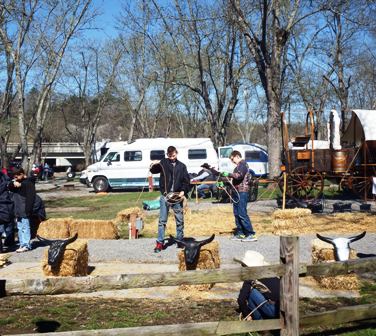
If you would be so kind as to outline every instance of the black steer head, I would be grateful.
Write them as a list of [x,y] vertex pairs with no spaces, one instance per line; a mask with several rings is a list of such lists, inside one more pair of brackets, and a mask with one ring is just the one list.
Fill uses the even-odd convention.
[[49,250],[48,251],[48,264],[53,268],[57,266],[60,262],[66,247],[69,244],[76,240],[78,236],[77,232],[74,236],[69,238],[65,240],[52,240],[46,239],[37,235],[37,238],[43,243],[50,246]]
[[201,247],[213,241],[215,236],[214,233],[210,238],[200,241],[196,241],[196,238],[186,237],[181,240],[179,240],[170,235],[170,239],[182,247],[184,247],[184,252],[186,267],[191,270],[194,269],[197,264],[198,259]]

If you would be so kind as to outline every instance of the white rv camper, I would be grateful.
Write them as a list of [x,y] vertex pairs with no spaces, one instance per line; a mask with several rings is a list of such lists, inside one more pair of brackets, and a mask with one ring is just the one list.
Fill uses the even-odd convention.
[[[216,168],[218,167],[218,158],[212,142],[209,138],[154,138],[152,139],[138,139],[131,143],[127,144],[122,143],[117,146],[114,142],[100,161],[89,166],[85,169],[86,178],[85,182],[91,184],[96,192],[106,191],[112,188],[140,188],[148,186],[148,179],[150,164],[152,160],[158,160],[164,158],[168,146],[175,146],[178,151],[178,160],[186,164],[188,173],[198,173],[202,168],[200,167],[204,162]],[[159,181],[159,175],[153,175],[153,186],[157,188]]]
[[230,161],[229,157],[232,151],[236,150],[240,152],[243,158],[248,164],[250,173],[254,176],[264,176],[268,174],[268,154],[266,150],[266,147],[258,144],[244,144],[241,143],[237,144],[233,144],[226,146],[218,148],[219,166],[219,171],[232,172],[235,167],[235,165]]

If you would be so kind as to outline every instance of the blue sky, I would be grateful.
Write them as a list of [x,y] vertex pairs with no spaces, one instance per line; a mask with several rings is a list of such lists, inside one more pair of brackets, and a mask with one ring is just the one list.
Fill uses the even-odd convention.
[[93,38],[101,38],[105,39],[107,37],[112,37],[116,35],[115,24],[116,24],[115,20],[115,16],[119,14],[121,10],[121,6],[122,0],[93,0],[93,4],[94,6],[100,14],[95,21],[95,27],[101,30],[92,31],[87,35]]

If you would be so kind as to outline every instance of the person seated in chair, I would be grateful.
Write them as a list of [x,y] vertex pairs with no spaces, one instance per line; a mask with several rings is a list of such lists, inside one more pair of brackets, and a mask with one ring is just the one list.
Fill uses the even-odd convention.
[[[210,167],[208,163],[205,163],[199,167],[204,168],[199,172],[197,176],[191,179],[191,182],[198,182],[196,181],[203,182],[208,181],[212,182],[216,181],[215,170],[211,167]],[[206,194],[205,193],[206,190],[209,190],[212,195],[216,187],[214,183],[210,184],[205,184],[205,183],[197,186],[197,191],[199,199],[200,198],[205,198]]]

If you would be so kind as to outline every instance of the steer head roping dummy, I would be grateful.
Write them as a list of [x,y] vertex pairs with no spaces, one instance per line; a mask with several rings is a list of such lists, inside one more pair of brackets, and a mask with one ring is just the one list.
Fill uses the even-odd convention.
[[74,236],[69,238],[65,240],[51,240],[41,237],[37,235],[37,238],[43,243],[50,246],[49,250],[48,251],[48,263],[52,268],[56,267],[59,263],[60,262],[65,250],[66,246],[76,240],[78,236],[77,232]]
[[200,241],[196,241],[196,238],[186,237],[181,240],[179,240],[170,235],[170,239],[179,245],[184,248],[185,263],[187,267],[187,269],[194,269],[197,263],[199,256],[201,247],[213,241],[215,237],[214,233],[210,238]]
[[349,259],[350,253],[350,243],[359,240],[365,236],[366,235],[366,231],[356,236],[354,236],[347,238],[341,238],[343,237],[336,238],[332,238],[321,236],[320,234],[316,234],[317,238],[334,246],[334,253],[336,261],[345,261]]

